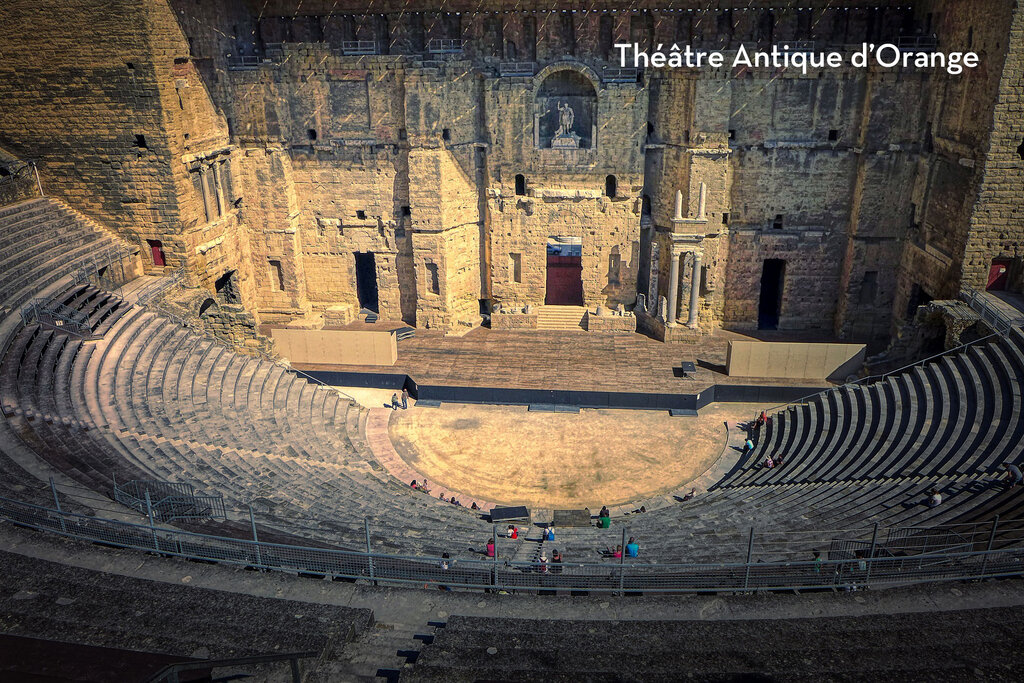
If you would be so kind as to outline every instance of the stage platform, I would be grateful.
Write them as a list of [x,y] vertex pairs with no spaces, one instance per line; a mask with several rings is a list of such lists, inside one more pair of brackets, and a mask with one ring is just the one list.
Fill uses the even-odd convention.
[[[562,403],[616,407],[693,408],[692,403],[713,400],[775,400],[775,395],[793,398],[830,385],[824,382],[763,378],[733,378],[724,374],[728,340],[751,338],[725,331],[693,343],[663,343],[640,334],[602,335],[585,332],[498,331],[480,327],[459,338],[428,330],[418,330],[414,338],[398,341],[398,361],[391,367],[319,364],[295,364],[295,368],[311,374],[331,385],[402,387],[407,376],[420,397],[449,401],[531,403]],[[740,389],[761,387],[786,390],[755,397],[749,391],[735,398],[707,396],[708,390],[715,387]],[[650,405],[629,396],[693,397],[691,401],[670,397]],[[684,360],[696,364],[696,374],[684,378],[681,367]],[[609,405],[602,395],[618,395]]]

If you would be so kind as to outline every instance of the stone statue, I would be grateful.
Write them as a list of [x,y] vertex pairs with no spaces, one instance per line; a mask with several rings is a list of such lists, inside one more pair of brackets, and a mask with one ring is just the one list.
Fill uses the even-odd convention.
[[566,102],[559,102],[557,106],[559,126],[555,132],[550,144],[551,148],[568,149],[575,149],[579,148],[581,137],[572,130],[575,119],[575,113],[572,107]]
[[559,121],[559,128],[556,130],[555,137],[567,137],[571,135],[573,125],[575,117],[575,113],[571,106],[564,102],[558,103]]

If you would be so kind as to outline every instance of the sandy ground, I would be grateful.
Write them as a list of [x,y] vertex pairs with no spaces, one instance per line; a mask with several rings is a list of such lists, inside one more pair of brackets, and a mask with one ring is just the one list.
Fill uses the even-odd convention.
[[598,508],[603,504],[614,505],[674,490],[701,475],[721,454],[726,440],[724,422],[749,419],[762,409],[754,404],[717,404],[704,409],[699,417],[672,417],[661,411],[623,410],[584,410],[577,414],[528,412],[527,407],[455,404],[444,403],[440,408],[422,408],[395,412],[389,429],[396,449],[408,463],[435,484],[475,497],[543,508]]

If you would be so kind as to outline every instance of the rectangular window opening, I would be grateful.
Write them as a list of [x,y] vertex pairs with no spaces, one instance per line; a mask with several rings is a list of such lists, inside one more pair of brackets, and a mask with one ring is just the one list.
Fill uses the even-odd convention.
[[510,253],[510,269],[512,282],[517,283],[522,283],[522,253]]
[[269,260],[271,275],[270,281],[272,291],[285,291],[284,276],[281,260]]
[[439,294],[439,272],[437,264],[431,262],[425,264],[427,275],[427,283],[431,294]]

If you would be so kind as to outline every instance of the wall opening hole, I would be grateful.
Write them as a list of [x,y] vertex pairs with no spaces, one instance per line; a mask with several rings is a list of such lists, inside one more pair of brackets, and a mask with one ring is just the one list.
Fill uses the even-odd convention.
[[137,134],[133,137],[135,138],[134,142],[135,146],[141,149],[147,149],[147,145],[145,137],[143,134]]
[[607,175],[605,183],[605,195],[609,197],[616,197],[617,184],[616,177],[613,175]]
[[526,185],[525,178],[523,174],[517,174],[515,177],[515,194],[521,196],[526,194]]

